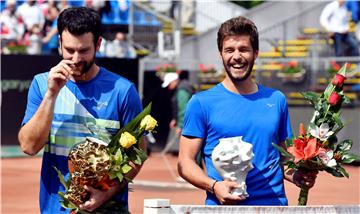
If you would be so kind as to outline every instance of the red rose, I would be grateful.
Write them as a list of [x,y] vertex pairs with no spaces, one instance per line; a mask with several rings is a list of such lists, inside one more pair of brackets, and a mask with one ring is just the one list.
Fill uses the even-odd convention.
[[332,83],[333,85],[339,88],[342,87],[343,84],[346,78],[342,75],[340,74],[335,74],[337,75],[333,78]]
[[288,65],[290,68],[294,68],[298,66],[298,63],[295,61],[290,61],[289,63],[288,61]]
[[341,98],[341,96],[336,92],[332,92],[332,93],[329,98],[329,103],[332,107],[333,106],[337,105],[339,101]]

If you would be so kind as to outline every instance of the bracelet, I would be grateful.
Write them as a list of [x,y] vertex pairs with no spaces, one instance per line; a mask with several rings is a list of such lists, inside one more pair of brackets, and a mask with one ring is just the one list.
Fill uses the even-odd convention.
[[214,188],[216,183],[220,181],[216,180],[215,181],[212,185],[211,189],[213,194],[215,194],[215,192]]

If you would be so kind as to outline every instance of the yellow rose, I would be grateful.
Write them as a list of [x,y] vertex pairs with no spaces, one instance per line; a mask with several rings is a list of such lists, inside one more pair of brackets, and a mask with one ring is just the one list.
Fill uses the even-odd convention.
[[150,115],[146,115],[142,120],[140,124],[140,127],[145,130],[148,131],[152,131],[155,127],[156,125],[157,127],[157,121]]
[[137,141],[135,137],[128,132],[123,132],[125,133],[122,133],[119,141],[122,147],[127,149],[131,146],[137,142],[135,141]]

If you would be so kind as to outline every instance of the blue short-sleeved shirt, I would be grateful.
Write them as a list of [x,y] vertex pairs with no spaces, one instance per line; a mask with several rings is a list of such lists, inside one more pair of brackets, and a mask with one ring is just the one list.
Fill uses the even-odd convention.
[[[203,139],[202,152],[204,156],[208,176],[217,180],[223,180],[213,165],[211,156],[213,149],[219,144],[219,139],[231,137],[242,136],[244,141],[253,144],[253,151],[255,155],[253,161],[254,168],[248,174],[246,181],[249,196],[245,201],[239,202],[239,205],[287,205],[287,201],[284,189],[283,179],[283,175],[280,164],[280,153],[272,146],[272,142],[278,144],[286,139],[291,133],[290,121],[286,99],[284,95],[279,91],[268,88],[258,84],[259,89],[256,93],[248,95],[241,95],[233,93],[228,90],[220,83],[213,88],[194,95],[187,105],[182,135],[187,136],[195,137]],[[213,194],[207,192],[206,205],[213,205],[220,203]]]
[[[59,169],[65,177],[69,176],[67,157],[71,148],[76,144],[84,141],[86,136],[91,136],[96,137],[96,134],[106,135],[110,137],[115,134],[118,129],[126,124],[138,114],[142,109],[142,107],[139,96],[133,83],[122,77],[101,67],[96,77],[87,82],[76,83],[69,80],[66,84],[60,91],[56,100],[53,118],[49,140],[45,146],[44,151],[41,173],[40,192],[40,205],[41,213],[68,213],[69,211],[61,207],[59,200],[58,191],[65,192],[53,167]],[[29,90],[27,107],[22,124],[30,120],[37,110],[44,96],[47,89],[47,81],[49,73],[47,72],[36,75],[33,80]],[[127,205],[128,195],[127,190],[121,194],[117,195],[116,199],[122,201]]]

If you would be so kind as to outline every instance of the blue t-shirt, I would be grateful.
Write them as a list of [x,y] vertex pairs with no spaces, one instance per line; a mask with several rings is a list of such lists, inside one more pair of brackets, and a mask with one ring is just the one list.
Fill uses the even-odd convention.
[[[49,50],[50,49],[57,49],[59,45],[59,40],[58,36],[60,35],[57,34],[53,36],[52,36],[48,43]],[[51,30],[55,28],[57,28],[57,23],[58,19],[55,19],[52,24],[51,26]]]
[[[70,80],[66,84],[60,91],[56,100],[53,119],[51,126],[51,132],[47,144],[45,145],[41,172],[40,191],[40,205],[41,213],[68,213],[69,211],[61,207],[59,200],[58,191],[65,192],[53,167],[58,168],[67,179],[69,176],[67,157],[72,146],[83,141],[88,136],[96,137],[96,134],[106,135],[110,137],[142,111],[142,107],[139,96],[133,83],[117,74],[111,72],[101,67],[96,77],[87,82],[76,83]],[[28,102],[24,118],[22,124],[25,124],[34,115],[40,104],[44,96],[47,89],[47,81],[49,73],[47,72],[36,75],[33,80],[28,93]],[[121,201],[127,204],[128,198],[128,192],[127,190],[115,197],[116,200]]]
[[[59,37],[58,39],[59,34],[57,33],[54,35],[53,35],[47,43],[43,44],[42,48],[43,48],[42,52],[48,54],[52,51],[55,50],[57,50],[59,46]],[[49,32],[55,28],[56,30],[57,28],[57,23],[58,19],[55,19],[51,25]]]
[[[184,121],[184,125],[182,135],[194,137],[203,139],[203,144],[201,149],[205,160],[206,168],[209,177],[216,180],[223,180],[214,167],[211,158],[213,149],[218,145],[219,139],[231,137],[242,136],[244,141],[252,144],[254,156],[253,163],[254,168],[248,173],[246,181],[249,197],[245,200],[238,203],[238,205],[287,205],[287,200],[284,189],[283,179],[283,175],[280,164],[280,153],[272,146],[272,142],[278,144],[291,135],[291,131],[289,115],[285,96],[281,92],[259,85],[259,90],[255,93],[247,95],[241,95],[233,93],[225,88],[220,82],[219,84],[212,88],[194,95],[188,103]],[[221,204],[214,195],[207,191],[206,205],[212,205]]]

